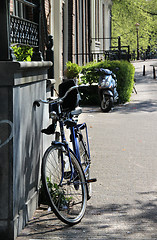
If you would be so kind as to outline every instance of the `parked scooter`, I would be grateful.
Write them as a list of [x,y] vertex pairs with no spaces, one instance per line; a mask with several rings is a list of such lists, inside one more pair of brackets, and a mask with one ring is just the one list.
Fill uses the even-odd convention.
[[118,93],[116,89],[117,85],[117,81],[116,76],[113,72],[108,69],[106,69],[100,68],[99,71],[100,74],[98,87],[98,91],[101,103],[101,110],[104,112],[109,112],[113,107],[115,102],[117,101],[118,97]]

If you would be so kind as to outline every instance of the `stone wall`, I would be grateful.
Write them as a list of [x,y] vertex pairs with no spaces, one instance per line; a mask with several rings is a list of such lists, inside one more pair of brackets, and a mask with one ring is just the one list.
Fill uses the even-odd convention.
[[40,131],[43,127],[43,125],[47,125],[49,121],[48,112],[48,107],[41,104],[40,108],[33,107],[33,102],[37,99],[46,98],[47,69],[51,66],[51,62],[0,62],[0,235],[1,240],[11,239],[15,239],[17,235],[32,216],[38,205],[38,190],[40,178],[40,172],[41,160],[43,153],[43,137]]

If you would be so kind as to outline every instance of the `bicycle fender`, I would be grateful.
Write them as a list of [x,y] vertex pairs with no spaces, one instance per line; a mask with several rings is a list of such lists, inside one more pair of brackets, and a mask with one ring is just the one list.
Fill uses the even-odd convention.
[[68,148],[66,147],[68,146],[64,143],[55,141],[52,141],[51,145],[52,143],[52,146],[57,146],[64,147],[66,149],[69,149],[69,151],[72,151],[76,158],[77,158],[76,154],[71,150],[72,149],[68,147]]
[[52,146],[65,146],[65,144],[61,142],[53,141],[52,140],[52,144],[51,142]]

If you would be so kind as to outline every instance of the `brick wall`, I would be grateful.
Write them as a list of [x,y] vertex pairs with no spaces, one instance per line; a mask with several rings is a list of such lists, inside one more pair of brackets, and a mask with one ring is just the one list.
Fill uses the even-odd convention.
[[[75,62],[79,64],[83,64],[88,61],[88,57],[81,55],[82,52],[83,53],[89,53],[89,41],[90,21],[89,17],[90,11],[90,5],[88,0],[83,0],[85,1],[79,0],[69,0],[68,9],[68,59],[70,61]],[[76,55],[79,53],[80,55]]]
[[45,0],[45,10],[47,21],[47,25],[48,33],[50,33],[50,13],[51,9],[50,0]]
[[13,0],[10,0],[10,13],[13,14]]

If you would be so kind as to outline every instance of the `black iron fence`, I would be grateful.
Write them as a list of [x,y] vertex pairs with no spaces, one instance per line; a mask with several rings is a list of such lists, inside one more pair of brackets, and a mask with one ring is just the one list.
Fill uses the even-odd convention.
[[[122,38],[118,37],[118,42],[117,46],[110,47],[110,50],[99,50],[95,51],[91,50],[90,52],[82,53],[77,53],[73,54],[76,59],[78,60],[82,60],[83,65],[84,64],[90,61],[94,61],[94,60],[98,61],[105,60],[125,60],[130,61],[131,57],[130,51],[130,47],[128,46],[121,46],[121,39]],[[102,38],[96,39],[98,38],[91,38],[97,41],[108,39],[110,40],[114,38]]]
[[28,20],[22,19],[18,17],[14,16],[11,16],[10,21],[10,40],[12,45],[16,43],[20,45],[25,45],[33,47],[35,47],[39,46],[39,25],[36,23],[32,22]]
[[72,54],[78,58],[76,59],[82,59],[83,64],[88,62],[96,60],[96,61],[107,60],[125,60],[130,61],[131,57],[130,52],[125,50],[121,50],[121,51],[115,49],[106,51],[103,50],[95,51],[88,53],[78,53]]

